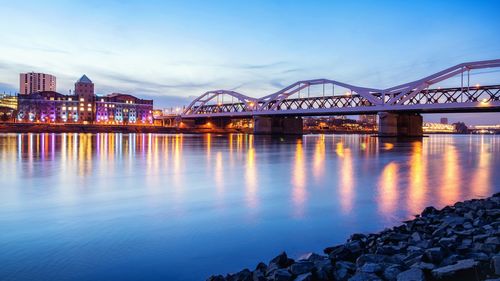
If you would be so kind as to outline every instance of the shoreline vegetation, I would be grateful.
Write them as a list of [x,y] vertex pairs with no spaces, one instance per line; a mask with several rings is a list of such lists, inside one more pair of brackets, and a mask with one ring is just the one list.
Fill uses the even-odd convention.
[[312,281],[335,280],[347,281],[384,280],[410,281],[473,280],[500,280],[500,192],[484,199],[474,199],[456,203],[452,206],[447,206],[440,210],[430,207],[425,208],[422,213],[400,225],[373,234],[352,234],[345,244],[324,248],[324,254],[310,253],[297,260],[292,259],[284,252],[274,258],[267,264],[260,262],[253,271],[246,269],[226,275],[213,275],[206,280],[211,281],[264,281],[268,280],[279,281]]

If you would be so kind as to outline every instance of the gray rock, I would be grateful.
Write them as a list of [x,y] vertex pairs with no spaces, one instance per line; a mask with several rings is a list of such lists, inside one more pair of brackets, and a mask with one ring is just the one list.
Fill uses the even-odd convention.
[[430,271],[436,268],[435,264],[422,262],[418,262],[412,265],[411,264],[411,268],[418,268],[424,271]]
[[287,272],[289,271],[285,269],[279,269],[272,272],[268,279],[270,280],[277,281],[290,281],[292,280],[292,276],[291,273]]
[[354,272],[356,268],[355,264],[348,262],[344,261],[340,261],[335,263],[335,270],[334,274],[335,280],[339,280],[341,281],[348,280],[349,278]]
[[456,239],[451,237],[443,237],[445,238],[441,238],[438,242],[441,246],[446,248],[450,248],[454,246],[456,242]]
[[467,259],[465,260],[460,260],[455,264],[442,267],[432,270],[432,274],[435,279],[440,280],[475,280],[476,276],[475,269],[479,263],[471,259]]
[[316,267],[313,271],[313,279],[319,281],[328,280],[332,280],[334,275],[334,268],[332,264],[328,261],[328,263],[324,263],[320,265],[316,266]]
[[422,239],[421,235],[417,232],[413,232],[415,233],[412,233],[411,238],[412,241],[417,242],[421,241]]
[[492,270],[496,275],[500,275],[500,255],[496,255],[491,258],[491,266]]
[[257,270],[252,273],[252,280],[255,281],[265,281],[268,279],[265,277],[265,273],[261,271]]
[[431,214],[435,214],[439,211],[432,206],[428,206],[430,207],[426,207],[421,214],[423,218],[424,217],[427,216]]
[[300,258],[300,260],[305,260],[309,261],[314,262],[320,261],[328,259],[328,257],[326,256],[321,255],[314,253],[308,253]]
[[435,248],[430,248],[426,250],[425,249],[425,254],[426,260],[432,262],[430,263],[438,264],[442,261],[443,257],[443,252],[441,248],[439,247],[433,247]]
[[284,252],[282,252],[282,253],[274,258],[270,261],[269,266],[270,267],[274,264],[278,266],[280,268],[284,268],[288,267],[294,261],[288,258],[286,253]]
[[455,264],[457,261],[461,259],[460,256],[456,255],[457,254],[453,254],[443,259],[443,260],[440,265],[441,267],[444,266]]
[[384,269],[383,276],[386,279],[392,281],[397,280],[397,277],[400,272],[401,274],[401,266],[397,265],[390,265]]
[[255,270],[257,271],[266,272],[267,270],[267,265],[265,263],[261,262],[256,266]]
[[298,276],[293,280],[297,281],[312,281],[313,279],[312,274],[310,273],[305,273],[303,274],[302,274]]
[[382,272],[383,268],[380,264],[374,263],[370,263],[366,262],[359,270],[360,272],[371,273],[375,273]]
[[298,261],[290,266],[289,269],[290,272],[295,275],[300,275],[311,271],[314,267],[314,263],[309,261]]
[[411,269],[402,272],[397,275],[397,281],[425,281],[425,277],[423,271],[419,268],[409,268]]
[[392,263],[393,259],[389,256],[377,254],[364,254],[360,256],[359,256],[356,261],[356,265],[357,267],[361,267],[366,263],[368,262],[373,263],[383,263],[385,262]]
[[486,238],[485,242],[483,243],[487,244],[500,245],[500,241],[498,237],[494,236],[492,237],[490,237]]
[[228,279],[236,281],[253,281],[252,273],[250,270],[246,269],[232,275],[230,275],[230,278],[225,278]]
[[366,273],[362,272],[359,272],[355,274],[355,275],[348,279],[348,281],[383,281],[377,275],[373,274]]
[[485,239],[489,237],[489,235],[487,234],[480,234],[482,235],[477,235],[473,236],[473,242],[481,242],[485,240]]
[[225,278],[221,275],[213,275],[215,276],[211,276],[206,280],[209,281],[225,281]]

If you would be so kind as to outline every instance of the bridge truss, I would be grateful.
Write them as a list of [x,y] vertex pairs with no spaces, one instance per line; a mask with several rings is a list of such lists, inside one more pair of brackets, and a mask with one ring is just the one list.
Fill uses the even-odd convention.
[[[483,61],[464,63],[454,66],[418,80],[385,89],[379,89],[360,87],[333,80],[325,79],[305,80],[294,83],[277,92],[257,99],[232,91],[220,90],[206,92],[191,103],[180,116],[183,118],[212,117],[247,117],[261,115],[279,115],[302,116],[375,113],[385,111],[436,112],[463,112],[486,111],[500,111],[500,85],[470,85],[470,71],[481,69],[493,69],[500,70],[500,60]],[[453,87],[436,87],[440,83],[451,79],[460,84]],[[314,87],[322,89],[319,95],[311,96],[309,91]],[[336,87],[346,91],[339,94],[335,92]],[[231,102],[224,102],[224,98],[229,96]],[[494,78],[499,82],[500,74]]]

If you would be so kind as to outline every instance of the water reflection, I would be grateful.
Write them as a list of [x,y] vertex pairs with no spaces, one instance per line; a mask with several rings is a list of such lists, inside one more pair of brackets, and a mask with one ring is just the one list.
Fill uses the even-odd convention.
[[398,180],[399,176],[398,173],[399,165],[395,162],[390,162],[383,168],[382,174],[380,178],[378,196],[379,208],[382,213],[386,216],[392,216],[397,207],[397,203],[400,191],[398,188]]
[[295,148],[295,156],[292,174],[292,182],[293,186],[292,193],[292,198],[294,206],[294,216],[299,217],[303,217],[304,213],[304,204],[306,200],[307,193],[306,188],[306,169],[304,157],[303,143],[302,139],[298,139],[296,143]]
[[424,149],[424,145],[422,141],[414,141],[412,145],[411,157],[408,163],[410,170],[408,174],[408,180],[409,184],[408,189],[407,204],[409,211],[415,214],[420,213],[425,207],[427,200],[426,196],[428,187],[428,178],[427,174],[428,164],[427,153]]
[[338,155],[340,164],[339,171],[338,175],[340,180],[339,189],[340,201],[341,209],[343,213],[350,213],[353,207],[354,185],[354,175],[353,158],[350,148],[344,148],[343,142],[338,142],[336,146],[336,154]]
[[258,207],[257,197],[258,176],[257,173],[256,168],[255,150],[253,146],[253,136],[250,136],[248,143],[248,150],[246,154],[245,180],[246,188],[246,196],[247,206],[253,211]]
[[489,194],[492,187],[491,184],[491,173],[492,165],[491,160],[492,156],[490,151],[491,149],[491,144],[487,143],[483,134],[480,138],[480,146],[478,156],[478,164],[476,168],[472,178],[472,182],[470,188],[472,192],[471,196],[480,196],[483,194]]
[[[247,252],[246,258],[253,260],[287,249],[300,245],[296,252],[325,247],[320,241],[342,241],[353,231],[375,231],[390,223],[397,223],[419,212],[428,205],[441,207],[459,200],[489,195],[500,190],[500,175],[493,170],[500,165],[500,136],[466,136],[434,135],[420,141],[400,142],[355,135],[309,135],[298,139],[274,138],[241,134],[227,135],[197,135],[113,134],[93,134],[0,134],[0,261],[3,266],[2,271],[12,275],[21,272],[33,272],[26,281],[55,272],[64,275],[54,279],[71,279],[73,272],[92,274],[91,268],[100,272],[114,272],[110,264],[102,260],[114,260],[125,265],[123,279],[145,270],[129,260],[132,252],[141,254],[141,259],[157,271],[187,280],[199,280],[215,272],[224,272],[242,268],[248,262],[233,252]],[[196,270],[187,273],[181,270],[192,260],[198,260]],[[95,249],[93,245],[109,245],[106,251]],[[313,232],[316,239],[303,239]],[[175,263],[175,267],[164,268],[165,264]],[[297,218],[304,227],[297,227]],[[98,252],[99,256],[84,254]],[[217,268],[222,264],[231,268]],[[44,241],[42,246],[35,241]]]
[[454,143],[454,139],[450,137],[447,140],[447,144],[444,148],[442,171],[441,185],[439,189],[440,197],[440,204],[443,205],[452,204],[458,200],[460,196],[461,176],[461,169],[459,159],[459,154],[457,149]]

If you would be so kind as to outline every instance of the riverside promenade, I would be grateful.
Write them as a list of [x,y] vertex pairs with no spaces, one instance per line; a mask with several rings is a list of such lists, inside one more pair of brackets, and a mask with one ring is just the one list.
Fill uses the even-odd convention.
[[268,263],[259,263],[253,271],[246,269],[233,274],[211,276],[207,281],[291,281],[340,280],[344,281],[389,280],[405,281],[478,280],[500,280],[500,192],[484,199],[475,199],[457,203],[439,210],[432,207],[425,208],[421,214],[401,225],[372,234],[352,234],[345,244],[324,248],[324,254],[311,253],[297,260],[289,258],[285,252],[275,257]]

